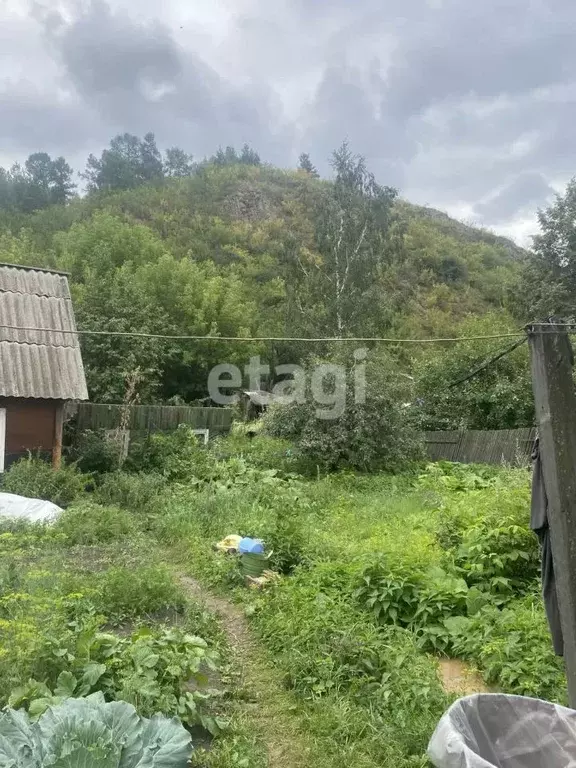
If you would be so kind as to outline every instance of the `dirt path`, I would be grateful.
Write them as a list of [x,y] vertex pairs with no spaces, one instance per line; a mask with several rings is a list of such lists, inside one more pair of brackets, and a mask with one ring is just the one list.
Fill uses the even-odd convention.
[[299,732],[295,716],[292,712],[293,702],[283,686],[279,674],[271,665],[265,654],[253,638],[242,609],[225,599],[208,592],[192,577],[180,576],[181,584],[192,599],[205,605],[208,610],[216,615],[227,638],[233,657],[233,664],[240,671],[243,687],[250,693],[249,700],[244,703],[244,716],[254,734],[266,747],[268,754],[268,768],[307,768],[310,764],[310,748],[306,745],[304,736]]

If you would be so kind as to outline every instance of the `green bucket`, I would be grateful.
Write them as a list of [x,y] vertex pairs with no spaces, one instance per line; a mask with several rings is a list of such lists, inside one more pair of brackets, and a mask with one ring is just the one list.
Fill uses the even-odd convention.
[[254,578],[260,577],[268,565],[269,555],[253,553],[243,553],[240,558],[240,570],[244,576],[250,576]]

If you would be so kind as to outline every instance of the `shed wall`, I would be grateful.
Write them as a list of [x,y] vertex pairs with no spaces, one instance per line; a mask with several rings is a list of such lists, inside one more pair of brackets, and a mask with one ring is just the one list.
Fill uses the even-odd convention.
[[50,454],[53,448],[55,437],[56,417],[61,401],[26,400],[20,399],[0,398],[0,407],[6,410],[5,467],[30,451]]

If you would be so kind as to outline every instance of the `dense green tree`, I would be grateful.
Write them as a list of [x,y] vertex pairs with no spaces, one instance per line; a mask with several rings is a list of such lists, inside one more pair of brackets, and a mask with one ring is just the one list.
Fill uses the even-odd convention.
[[172,178],[181,178],[189,176],[193,170],[192,156],[187,154],[181,149],[177,147],[171,147],[166,150],[164,161],[164,172],[167,177]]
[[133,188],[148,181],[153,181],[163,177],[163,166],[161,156],[156,145],[154,134],[148,132],[141,141],[137,136],[127,133],[116,136],[111,140],[109,149],[104,149],[99,159],[92,154],[88,158],[85,171],[82,175],[86,180],[89,191],[100,191],[123,190]]
[[316,168],[312,162],[308,153],[302,153],[299,157],[299,169],[307,173],[314,178],[318,178],[319,174]]
[[261,164],[261,160],[259,154],[254,150],[247,144],[244,144],[241,151],[239,158],[239,162],[246,165],[253,165],[257,166]]
[[163,177],[163,165],[161,155],[156,145],[154,134],[149,131],[144,137],[140,145],[140,157],[142,180],[143,182],[156,180]]
[[253,166],[257,166],[261,165],[261,160],[259,154],[247,144],[244,144],[239,154],[233,146],[227,146],[225,149],[219,148],[215,155],[210,158],[209,162],[219,167],[230,166],[239,164]]
[[17,163],[12,166],[10,170],[0,169],[0,209],[10,210],[22,213],[31,213],[56,204],[65,204],[72,197],[76,185],[72,181],[73,171],[62,156],[53,160],[46,152],[38,152],[29,156],[23,167]]
[[63,157],[59,157],[53,160],[47,153],[40,152],[30,155],[25,164],[25,168],[28,175],[30,188],[38,195],[38,205],[35,206],[34,210],[54,204],[65,204],[72,195],[76,186],[72,180],[73,171]]
[[525,320],[542,319],[553,315],[569,318],[576,317],[576,177],[569,182],[564,195],[558,195],[552,206],[538,212],[540,233],[534,237],[533,251],[528,258],[527,266],[515,297],[518,310]]
[[[467,381],[461,381],[497,354],[511,345],[512,339],[499,340],[477,340],[455,344],[436,345],[420,354],[413,366],[415,381],[415,397],[412,404],[421,414],[424,428],[432,430],[449,429],[508,429],[533,426],[534,410],[527,343],[488,365]],[[465,321],[452,330],[451,336],[480,336],[518,330],[519,338],[523,334],[509,315],[498,313]]]
[[328,359],[311,361],[301,386],[302,396],[289,403],[274,403],[265,418],[265,430],[274,436],[293,440],[304,454],[319,466],[330,470],[345,467],[366,471],[385,469],[390,471],[407,462],[422,457],[417,410],[405,407],[411,392],[410,383],[400,372],[394,359],[381,351],[370,356],[366,364],[360,363],[366,370],[361,372],[353,358],[337,353]]

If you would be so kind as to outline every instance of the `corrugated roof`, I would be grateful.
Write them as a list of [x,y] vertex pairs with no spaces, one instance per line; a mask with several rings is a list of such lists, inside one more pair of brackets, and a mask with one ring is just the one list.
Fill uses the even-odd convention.
[[[88,396],[77,333],[64,333],[61,331],[75,331],[76,327],[67,278],[64,274],[30,268],[0,264],[0,396],[46,399],[85,400]],[[47,329],[30,331],[24,328]]]

